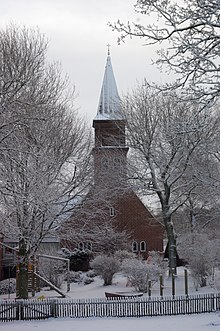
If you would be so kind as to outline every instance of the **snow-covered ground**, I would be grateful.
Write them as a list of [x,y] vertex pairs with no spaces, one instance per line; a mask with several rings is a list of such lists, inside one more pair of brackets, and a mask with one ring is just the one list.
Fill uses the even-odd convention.
[[[220,312],[216,313],[212,313],[196,315],[156,317],[126,318],[110,318],[66,319],[51,319],[40,321],[19,321],[3,323],[0,322],[0,331],[34,331],[38,330],[43,331],[59,331],[61,330],[70,331],[132,331],[136,329],[139,331],[181,331],[220,331]],[[103,281],[98,277],[96,277],[94,282],[89,285],[77,284],[72,283],[70,292],[68,292],[68,296],[74,298],[104,298],[105,294],[105,291],[132,291],[133,289],[127,287],[127,279],[119,274],[113,279],[113,285],[105,287],[103,285]],[[179,267],[178,276],[176,280],[176,294],[180,295],[184,294],[184,284],[183,269]],[[194,294],[209,293],[214,291],[212,287],[208,286],[196,292],[191,279],[189,277],[189,294]],[[37,294],[36,297],[44,296],[46,298],[57,296],[56,292],[44,290]],[[171,295],[171,280],[167,276],[165,279],[165,295]],[[152,291],[152,296],[159,296],[159,290],[158,285],[154,284]],[[8,299],[8,295],[1,295],[1,299]],[[63,291],[66,291],[66,286],[64,283]],[[13,293],[10,298],[14,297]]]
[[132,331],[136,330],[141,331],[220,331],[220,315],[216,313],[211,313],[209,314],[203,314],[197,315],[157,317],[133,318],[110,318],[76,319],[51,319],[40,321],[24,321],[0,323],[0,331],[62,331],[116,331]]
[[[110,286],[103,286],[103,280],[96,276],[91,284],[85,285],[83,283],[71,283],[70,292],[66,293],[67,286],[63,283],[62,290],[68,297],[73,298],[105,298],[105,292],[110,292],[123,291],[127,292],[130,291],[134,291],[134,289],[128,286],[127,278],[118,273],[113,279],[113,284]],[[178,270],[178,274],[175,281],[176,295],[185,295],[184,274],[184,268],[179,266]],[[188,285],[188,290],[189,294],[194,294],[211,293],[215,290],[209,285],[203,288],[199,288],[196,292],[193,282],[189,274]],[[171,278],[167,275],[164,279],[164,296],[172,296]],[[42,297],[49,298],[54,297],[61,297],[54,291],[49,291],[46,289],[36,294],[36,298]],[[157,283],[152,286],[152,296],[159,296],[159,284]],[[0,295],[0,299],[11,299],[15,298],[15,294],[6,295]],[[146,293],[145,296],[149,295]],[[30,296],[31,299],[31,293]]]

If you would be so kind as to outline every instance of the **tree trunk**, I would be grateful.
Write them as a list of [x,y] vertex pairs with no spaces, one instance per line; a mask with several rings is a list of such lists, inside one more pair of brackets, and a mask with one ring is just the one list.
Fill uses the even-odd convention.
[[176,235],[173,226],[171,218],[171,215],[168,215],[167,208],[164,208],[163,213],[163,220],[165,225],[168,241],[168,248],[169,266],[169,274],[171,275],[173,271],[174,273],[175,275],[177,271],[177,259],[176,240]]
[[27,249],[26,244],[22,238],[19,242],[19,262],[18,266],[17,283],[17,298],[22,299],[28,299],[28,262]]

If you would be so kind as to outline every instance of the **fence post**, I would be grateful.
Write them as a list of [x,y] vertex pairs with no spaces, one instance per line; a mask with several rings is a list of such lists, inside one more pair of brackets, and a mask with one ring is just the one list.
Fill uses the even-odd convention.
[[20,305],[19,301],[16,301],[16,320],[20,320]]
[[67,270],[68,268],[67,273],[67,292],[71,291],[70,290],[70,261],[68,258],[67,265]]
[[160,279],[159,277],[160,285],[160,296],[163,297],[164,284],[163,283],[163,276],[164,275],[160,274]]
[[172,271],[172,275],[171,273],[172,279],[172,296],[175,297],[175,270],[173,267]]
[[188,272],[186,268],[184,269],[184,273],[185,287],[185,295],[188,296]]
[[148,294],[150,298],[151,296],[151,280],[148,280]]
[[20,320],[24,320],[24,301],[22,300],[20,301],[19,299],[19,304],[20,308],[19,311],[20,309],[20,314],[19,318]]
[[216,296],[216,310],[219,311],[220,311],[220,293],[217,293]]
[[215,311],[216,311],[216,299],[215,301],[216,296],[213,292],[212,297],[212,312]]
[[54,318],[58,317],[57,314],[56,300],[52,300],[50,301],[51,313],[51,317],[55,317]]

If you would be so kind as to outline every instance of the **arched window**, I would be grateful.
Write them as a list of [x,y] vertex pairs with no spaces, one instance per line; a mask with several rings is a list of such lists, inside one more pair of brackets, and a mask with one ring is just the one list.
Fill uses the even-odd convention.
[[115,216],[115,211],[114,207],[110,207],[109,210],[110,215],[111,217]]
[[135,241],[133,241],[132,244],[132,252],[137,252],[138,250],[138,243]]
[[140,244],[140,250],[141,252],[145,252],[146,250],[146,242],[145,241],[141,241]]

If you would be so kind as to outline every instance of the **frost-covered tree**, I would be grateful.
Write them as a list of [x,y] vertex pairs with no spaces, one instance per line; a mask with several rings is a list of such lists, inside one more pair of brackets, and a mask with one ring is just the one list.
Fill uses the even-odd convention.
[[166,231],[169,245],[169,260],[171,269],[176,269],[176,236],[172,220],[172,216],[180,206],[184,204],[188,198],[187,194],[194,189],[197,184],[192,175],[187,175],[187,173],[193,173],[193,157],[199,154],[210,129],[210,123],[212,123],[212,117],[211,112],[201,111],[199,106],[196,102],[186,101],[181,101],[178,94],[174,93],[162,93],[158,94],[158,90],[150,87],[145,83],[130,94],[123,100],[122,105],[127,122],[128,140],[128,144],[132,151],[131,160],[131,179],[140,190],[144,194],[154,193],[157,197]]
[[[84,249],[91,245],[93,254],[105,254],[110,255],[118,250],[127,249],[130,236],[129,230],[121,229],[115,221],[115,213],[117,213],[117,209],[118,197],[121,197],[125,192],[124,187],[118,186],[118,184],[110,185],[108,180],[101,181],[93,186],[85,197],[73,208],[72,213],[63,225],[61,231],[60,235],[65,246],[71,249],[75,247],[83,246]],[[109,178],[111,178],[111,173],[109,173]]]
[[62,77],[61,70],[57,64],[48,64],[46,60],[47,43],[41,33],[23,28],[11,26],[0,32],[0,60],[1,64],[0,87],[1,108],[0,115],[1,122],[0,135],[0,195],[1,209],[4,216],[1,220],[4,235],[19,239],[19,275],[18,279],[19,297],[27,299],[27,269],[28,261],[36,251],[43,239],[49,234],[56,232],[73,197],[87,187],[90,142],[85,126],[78,116],[74,106],[74,90],[70,93],[67,79]]
[[190,189],[185,192],[185,202],[182,208],[182,212],[184,212],[184,219],[187,219],[191,229],[191,231],[198,230],[206,227],[211,229],[218,222],[220,209],[219,208],[219,200],[218,198],[220,190],[220,167],[218,153],[219,155],[219,134],[220,136],[219,122],[220,121],[218,104],[208,110],[208,115],[206,115],[205,121],[207,122],[206,129],[201,131],[200,133],[203,137],[198,147],[193,154],[190,163],[181,179],[182,184],[190,182]]
[[171,70],[176,74],[177,79],[173,86],[188,86],[192,96],[205,101],[212,101],[220,96],[219,68],[219,60],[220,48],[219,44],[220,36],[219,30],[220,26],[219,18],[220,12],[220,5],[219,0],[187,0],[181,1],[165,0],[136,0],[134,7],[136,13],[135,17],[139,14],[139,19],[134,22],[123,23],[119,20],[116,24],[110,24],[113,29],[119,31],[119,42],[125,41],[126,37],[139,38],[143,39],[145,45],[158,45],[156,64],[161,67]]
[[71,249],[74,247],[81,247],[81,249],[91,249],[93,254],[105,254],[110,256],[119,250],[124,250],[128,248],[128,244],[130,235],[126,230],[119,230],[110,220],[100,219],[96,219],[94,214],[84,219],[71,219],[67,221],[61,233],[61,237],[65,246]]
[[114,257],[118,259],[121,262],[123,262],[123,260],[128,259],[134,259],[138,256],[134,253],[126,250],[119,250],[114,253]]

